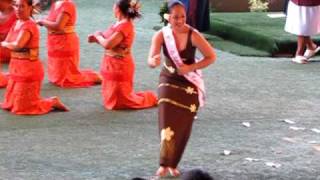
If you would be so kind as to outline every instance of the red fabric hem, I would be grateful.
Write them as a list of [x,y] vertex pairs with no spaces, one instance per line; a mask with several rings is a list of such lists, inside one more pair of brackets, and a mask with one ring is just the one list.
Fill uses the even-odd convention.
[[291,0],[292,2],[300,6],[318,6],[320,5],[320,1],[318,0]]

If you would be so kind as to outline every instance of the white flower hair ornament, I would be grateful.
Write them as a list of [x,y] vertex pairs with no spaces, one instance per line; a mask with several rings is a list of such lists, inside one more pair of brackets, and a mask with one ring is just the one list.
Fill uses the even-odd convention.
[[33,2],[32,9],[32,14],[40,14],[42,10],[41,11],[41,6],[40,2],[35,2],[34,4]]
[[130,8],[131,8],[136,11],[139,11],[141,7],[141,2],[140,4],[139,0],[131,0],[130,4]]
[[170,15],[171,14],[165,13],[163,16],[163,18],[168,21],[169,21]]

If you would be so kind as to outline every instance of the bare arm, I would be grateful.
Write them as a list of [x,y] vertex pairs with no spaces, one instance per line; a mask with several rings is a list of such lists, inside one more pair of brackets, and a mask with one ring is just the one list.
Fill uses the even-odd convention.
[[15,50],[20,49],[25,47],[25,46],[28,42],[31,37],[31,33],[28,31],[24,31],[20,32],[16,40],[17,41],[9,42],[5,41],[1,42],[1,46],[5,47],[11,50]]
[[203,36],[202,33],[201,35],[197,30],[193,31],[191,38],[192,38],[192,44],[202,53],[203,57],[199,62],[189,65],[182,65],[179,69],[179,74],[181,74],[182,75],[196,70],[205,68],[211,64],[216,60],[216,55],[213,48],[212,47],[209,43]]
[[216,60],[216,56],[215,52],[213,48],[209,43],[203,36],[202,34],[201,34],[197,31],[193,31],[192,42],[195,47],[197,47],[202,54],[203,55],[203,59],[202,59],[197,63],[193,64],[194,67],[193,68],[194,70],[201,69],[205,68],[211,64]]
[[106,49],[113,49],[115,47],[123,40],[124,36],[121,32],[117,32],[113,33],[110,37],[104,37],[102,34],[102,33],[97,32],[97,33],[93,35],[89,35],[89,38],[94,38],[94,40],[90,42],[95,42],[99,44]]
[[58,31],[62,31],[65,27],[70,18],[69,14],[65,13],[61,13],[58,17],[56,21],[50,21],[45,19],[37,21],[37,22],[40,26],[44,26],[48,29]]
[[161,47],[163,43],[164,39],[163,38],[163,34],[161,30],[160,30],[153,36],[149,53],[148,60],[148,65],[152,68],[154,68],[160,65],[161,61]]

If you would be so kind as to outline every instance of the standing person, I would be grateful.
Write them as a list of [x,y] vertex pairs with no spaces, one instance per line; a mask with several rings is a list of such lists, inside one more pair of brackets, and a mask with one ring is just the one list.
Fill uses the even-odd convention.
[[197,1],[196,6],[196,25],[195,27],[198,31],[203,32],[209,30],[210,26],[210,11],[209,0],[200,0],[202,1],[194,0],[190,0],[193,1]]
[[[154,35],[151,46],[148,61],[150,67],[154,68],[160,65],[160,54],[162,48],[165,59],[164,66],[161,72],[158,89],[159,96],[158,105],[159,131],[161,136],[160,157],[160,166],[156,174],[159,176],[166,176],[168,172],[174,176],[179,176],[180,173],[177,167],[188,141],[191,131],[193,122],[199,107],[203,105],[204,101],[204,83],[201,77],[199,70],[208,66],[214,62],[216,58],[215,52],[211,46],[199,32],[186,24],[186,12],[183,4],[177,0],[173,0],[168,3],[169,15],[169,26],[165,27]],[[195,56],[196,48],[202,53],[203,57],[200,61],[195,61]]]
[[196,0],[190,0],[190,7],[187,12],[187,23],[191,26],[195,28],[197,27],[197,9],[198,1]]
[[287,16],[285,28],[285,31],[298,36],[297,45],[297,49],[294,57],[292,61],[299,64],[303,64],[308,63],[308,60],[312,57],[318,52],[320,51],[320,47],[319,47],[312,41],[311,36],[319,34],[320,30],[320,0],[290,0],[287,11]]
[[[14,10],[12,6],[12,0],[3,0],[1,1],[0,2],[0,42],[4,41],[10,29],[16,21],[17,18],[16,17]],[[10,58],[10,50],[4,47],[0,46],[0,88],[2,88],[6,86],[7,84],[7,76],[1,72],[1,63],[5,63],[9,62]]]
[[10,74],[7,87],[6,89],[4,102],[1,104],[1,108],[8,110],[15,114],[24,115],[34,115],[47,113],[53,109],[56,109],[66,111],[67,109],[56,96],[54,97],[46,99],[42,99],[40,96],[41,83],[43,79],[44,75],[42,63],[39,59],[39,31],[37,25],[31,18],[33,7],[33,0],[16,0],[15,9],[18,19],[14,26],[12,27],[5,40],[6,41],[1,42],[1,46],[5,47],[11,50],[11,57],[9,69]]
[[156,105],[157,101],[156,95],[150,91],[134,93],[133,84],[135,66],[132,54],[132,47],[135,35],[135,29],[133,21],[141,16],[139,10],[140,5],[138,1],[128,0],[117,0],[113,7],[114,14],[118,21],[105,31],[103,32],[97,32],[88,36],[88,42],[92,43],[96,43],[102,46],[105,50],[103,61],[101,67],[101,72],[103,76],[102,90],[104,107],[109,110],[114,109],[136,109],[152,107]]
[[209,30],[210,26],[210,13],[209,0],[200,0],[202,1],[196,0],[179,0],[184,4],[187,14],[187,24],[188,24],[197,29],[198,31],[203,32]]
[[80,53],[79,51],[80,45],[78,36],[75,31],[76,17],[76,7],[75,3],[71,0],[56,0],[52,5],[47,18],[37,21],[38,24],[47,28],[48,32],[47,49],[48,47],[48,73],[49,81],[58,86],[67,88],[88,87],[97,84],[101,84],[101,78],[97,73],[90,70],[80,70],[79,67]]
[[286,15],[287,13],[288,4],[290,0],[285,0],[284,3],[284,9],[283,11]]

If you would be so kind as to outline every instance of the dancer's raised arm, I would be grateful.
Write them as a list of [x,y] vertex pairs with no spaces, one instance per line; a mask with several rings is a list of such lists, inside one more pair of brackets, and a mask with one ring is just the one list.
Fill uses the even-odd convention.
[[163,42],[163,34],[161,30],[160,30],[153,36],[149,53],[148,61],[148,65],[152,68],[154,68],[160,65],[161,61],[161,49]]

